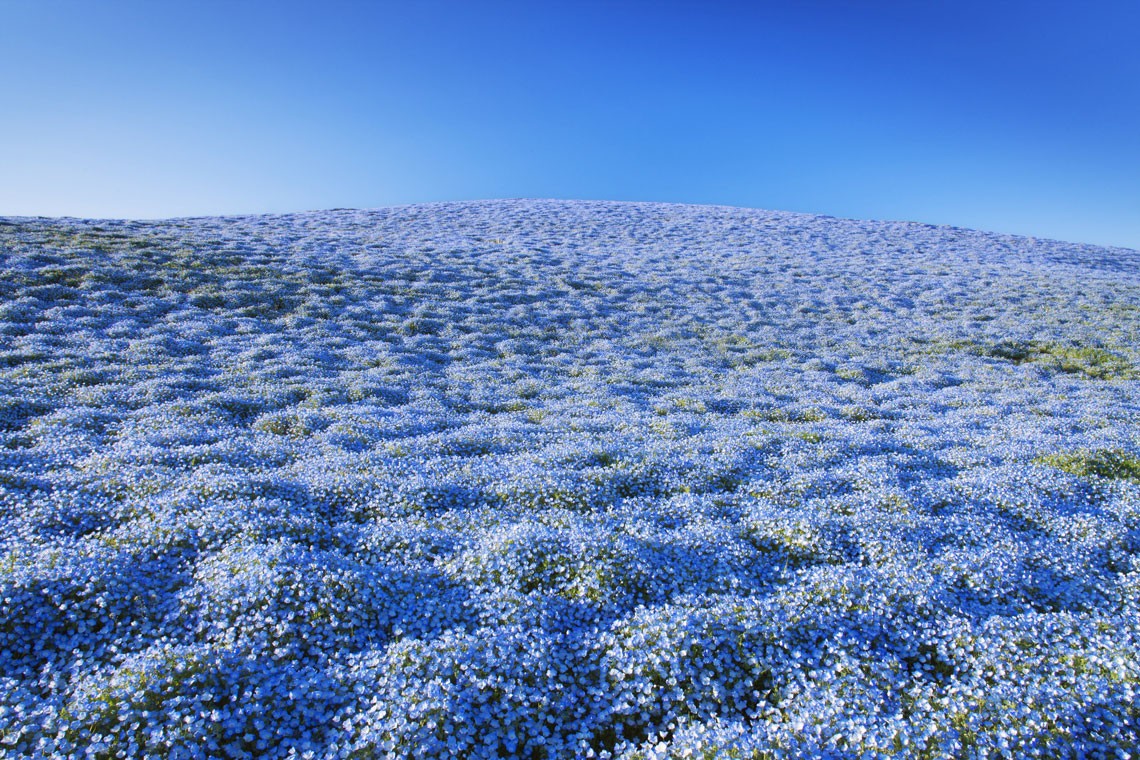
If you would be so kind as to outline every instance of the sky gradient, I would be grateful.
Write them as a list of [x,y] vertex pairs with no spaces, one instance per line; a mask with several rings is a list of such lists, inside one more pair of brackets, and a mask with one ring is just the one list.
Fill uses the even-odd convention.
[[144,218],[383,206],[428,201],[524,197],[660,201],[734,205],[872,219],[904,219],[1140,249],[1140,2],[839,2],[567,2],[229,2],[0,0],[0,214]]

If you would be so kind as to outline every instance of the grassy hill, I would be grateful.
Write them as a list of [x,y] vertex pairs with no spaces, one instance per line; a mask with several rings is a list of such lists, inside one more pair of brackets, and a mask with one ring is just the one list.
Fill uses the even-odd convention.
[[519,200],[154,222],[0,218],[0,747],[14,756],[181,757],[784,757],[1113,756],[1140,743],[1140,253],[918,224],[869,222],[723,207]]

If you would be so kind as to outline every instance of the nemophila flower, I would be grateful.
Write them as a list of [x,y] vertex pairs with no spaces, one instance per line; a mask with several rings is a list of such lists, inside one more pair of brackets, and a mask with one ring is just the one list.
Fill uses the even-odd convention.
[[117,667],[80,676],[65,703],[58,705],[56,713],[43,719],[43,746],[61,756],[83,753],[98,745],[97,754],[111,757],[162,754],[174,757],[259,756],[285,744],[300,752],[325,752],[332,735],[330,721],[344,695],[333,680],[319,670],[299,663],[273,665],[218,648],[173,645],[168,641],[157,641],[153,647],[123,660]]
[[1139,745],[1140,454],[1136,444],[1140,259],[1132,252],[909,224],[856,222],[738,209],[639,204],[515,201],[161,222],[10,219],[0,230],[0,755],[18,757],[532,757],[1117,757]]
[[0,569],[0,660],[7,672],[31,675],[48,666],[54,669],[65,668],[70,662],[99,661],[121,648],[135,647],[160,630],[159,622],[171,603],[169,585],[175,576],[175,562],[144,547],[117,547],[98,541],[56,540],[36,546],[34,540],[9,550]]
[[270,543],[234,543],[198,564],[193,583],[182,592],[179,618],[198,639],[238,649],[276,661],[302,657],[316,661],[381,643],[391,638],[395,630],[414,631],[430,620],[432,609],[446,594],[446,584],[432,574],[378,564],[363,565],[335,551],[316,550],[281,540]]

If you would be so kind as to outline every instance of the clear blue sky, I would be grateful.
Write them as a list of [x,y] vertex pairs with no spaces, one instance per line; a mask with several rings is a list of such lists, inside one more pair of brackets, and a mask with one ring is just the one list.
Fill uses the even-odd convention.
[[956,0],[725,2],[692,0],[375,2],[152,0],[0,0],[0,214],[145,217],[381,206],[425,201],[517,197],[646,200],[722,204],[881,219],[905,219],[1140,248],[1140,2]]

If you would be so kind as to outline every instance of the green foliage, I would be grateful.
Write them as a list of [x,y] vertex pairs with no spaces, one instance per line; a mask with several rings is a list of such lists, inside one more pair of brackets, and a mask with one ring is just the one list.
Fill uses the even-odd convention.
[[965,349],[977,355],[1003,359],[1015,364],[1032,363],[1055,371],[1080,375],[1095,380],[1130,379],[1136,377],[1136,370],[1128,359],[1116,353],[1096,347],[1066,345],[1054,342],[1034,341],[1022,342],[1006,341],[985,345],[969,341],[954,341],[948,345],[953,349]]
[[1074,347],[1055,344],[1045,344],[1033,343],[1031,346],[1034,354],[1031,360],[1067,373],[1082,374],[1091,378],[1103,380],[1118,378],[1132,378],[1135,374],[1133,366],[1123,357],[1105,350],[1093,347]]
[[1095,476],[1103,478],[1125,480],[1140,484],[1140,460],[1124,451],[1103,449],[1089,452],[1076,452],[1041,456],[1035,459],[1035,463],[1048,465],[1081,477]]

